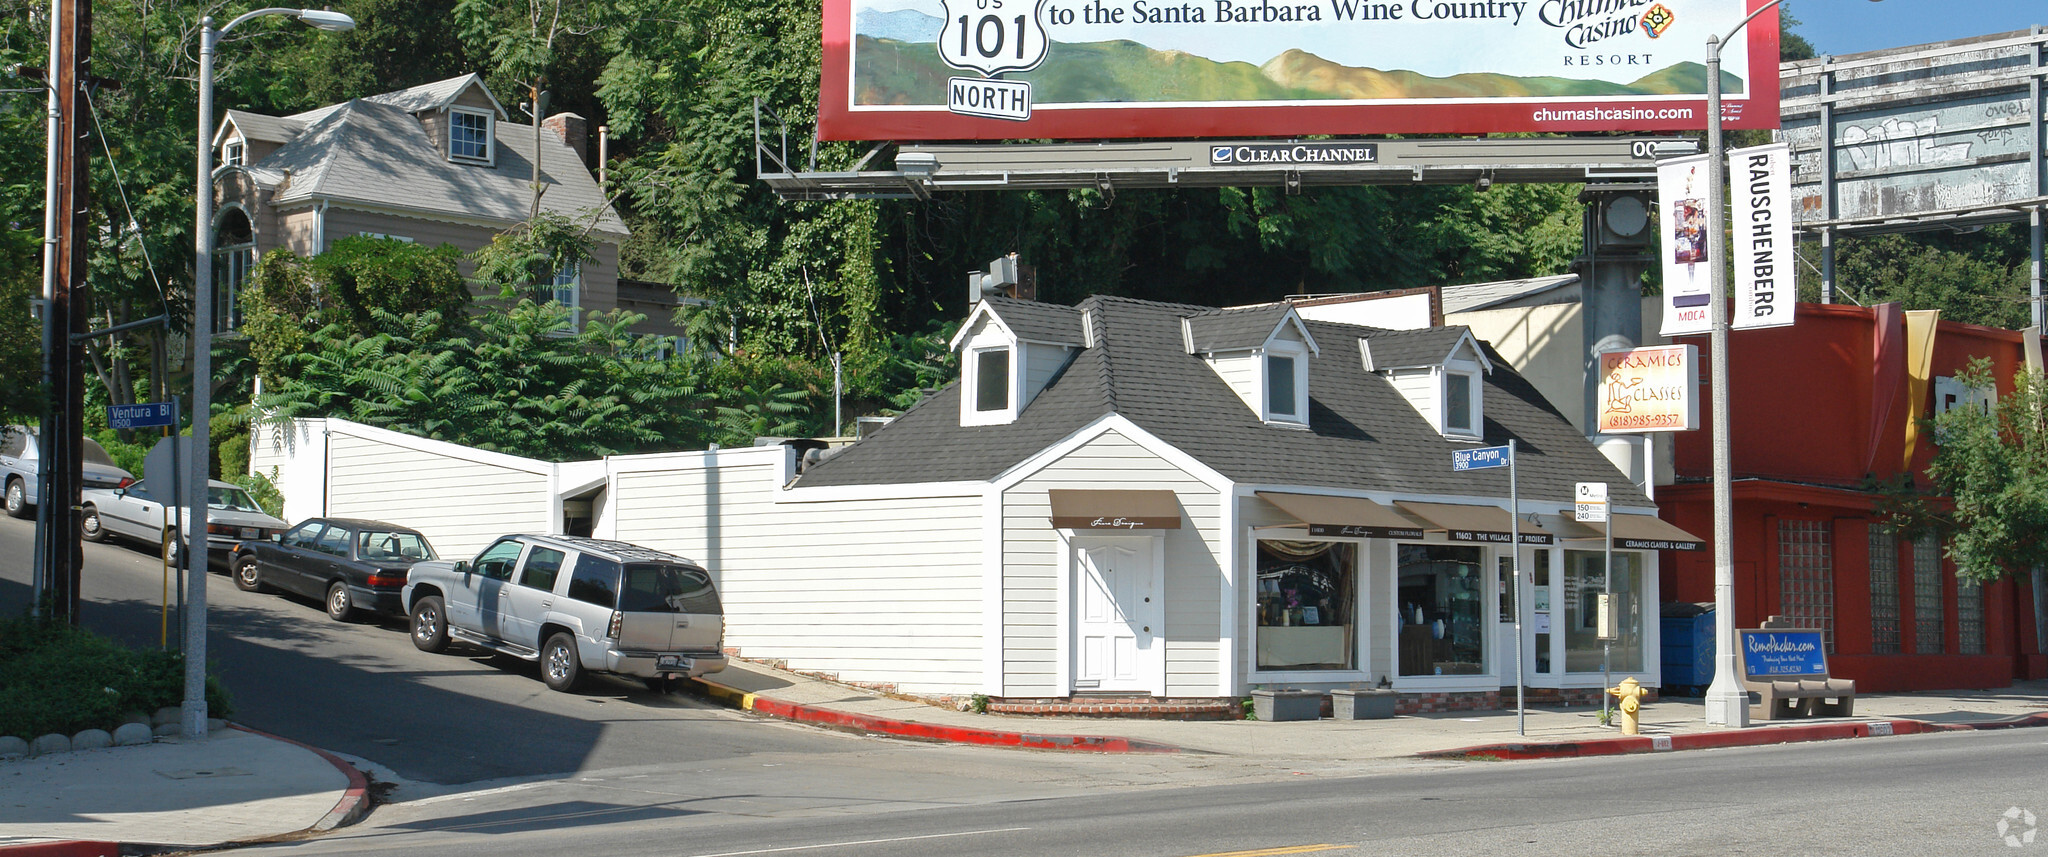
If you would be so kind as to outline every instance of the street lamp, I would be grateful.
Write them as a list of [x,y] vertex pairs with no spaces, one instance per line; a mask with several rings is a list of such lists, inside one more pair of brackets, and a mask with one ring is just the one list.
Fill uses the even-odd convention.
[[1737,675],[1741,667],[1735,632],[1731,456],[1728,432],[1728,291],[1724,235],[1726,166],[1721,111],[1720,51],[1723,43],[1739,34],[1752,20],[1784,1],[1771,0],[1751,12],[1724,36],[1708,35],[1706,59],[1708,127],[1708,257],[1710,272],[1711,321],[1710,340],[1713,537],[1717,657],[1715,675],[1705,697],[1705,719],[1708,724],[1745,728],[1748,724],[1748,696]]
[[356,22],[344,13],[316,9],[264,8],[240,15],[218,29],[209,15],[201,21],[195,211],[195,258],[193,346],[193,431],[185,497],[188,523],[186,561],[190,568],[185,643],[185,696],[181,714],[183,736],[202,739],[208,730],[205,685],[206,648],[207,516],[209,494],[211,350],[213,315],[212,157],[210,137],[212,121],[213,66],[219,40],[238,25],[259,17],[290,16],[326,32],[353,30]]

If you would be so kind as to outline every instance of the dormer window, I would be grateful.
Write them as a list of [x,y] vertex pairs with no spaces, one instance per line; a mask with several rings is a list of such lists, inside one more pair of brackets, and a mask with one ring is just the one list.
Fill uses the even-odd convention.
[[1010,350],[1006,348],[991,348],[975,352],[973,387],[976,412],[1006,412],[1009,408]]
[[1452,370],[1445,373],[1445,433],[1476,433],[1475,419],[1476,413],[1474,391],[1476,387],[1476,379],[1472,373]]
[[221,162],[223,166],[238,166],[245,164],[246,154],[246,147],[244,142],[238,139],[224,143]]
[[1296,359],[1291,356],[1269,355],[1267,359],[1268,401],[1268,411],[1275,418],[1297,416],[1294,376]]
[[449,111],[449,155],[451,159],[487,162],[492,160],[492,115],[488,112],[451,107]]

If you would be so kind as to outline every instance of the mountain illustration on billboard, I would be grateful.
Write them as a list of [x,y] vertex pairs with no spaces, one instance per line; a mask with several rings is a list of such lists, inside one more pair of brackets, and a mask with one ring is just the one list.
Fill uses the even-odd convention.
[[[1560,77],[1473,73],[1434,77],[1411,71],[1349,67],[1300,50],[1288,50],[1260,65],[1243,62],[1219,62],[1182,51],[1154,49],[1132,40],[1057,44],[1037,70],[1005,77],[1032,83],[1038,103],[1197,102],[1578,97],[1697,94],[1705,92],[1706,68],[1697,62],[1680,62],[1626,83]],[[942,63],[935,43],[944,22],[912,9],[883,13],[864,9],[855,18],[854,103],[873,105],[945,104],[945,80],[964,74]],[[1742,78],[1723,70],[1723,92],[1742,93]]]

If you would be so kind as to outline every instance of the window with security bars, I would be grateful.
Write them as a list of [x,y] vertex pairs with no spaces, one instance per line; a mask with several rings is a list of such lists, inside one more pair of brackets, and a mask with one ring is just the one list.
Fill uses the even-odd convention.
[[1872,652],[1876,654],[1898,654],[1901,650],[1899,587],[1899,558],[1897,534],[1889,528],[1872,526],[1869,531],[1870,609],[1872,636]]
[[1973,581],[1958,579],[1956,593],[1958,652],[1965,655],[1980,655],[1985,653],[1984,613],[1981,585]]
[[1779,552],[1781,603],[1779,613],[1798,625],[1821,630],[1825,651],[1832,653],[1834,648],[1831,523],[1827,521],[1781,520],[1779,524],[1780,547]]
[[1912,572],[1913,578],[1915,625],[1915,652],[1919,654],[1940,654],[1944,651],[1945,631],[1940,552],[1938,540],[1932,537],[1922,537],[1914,543]]

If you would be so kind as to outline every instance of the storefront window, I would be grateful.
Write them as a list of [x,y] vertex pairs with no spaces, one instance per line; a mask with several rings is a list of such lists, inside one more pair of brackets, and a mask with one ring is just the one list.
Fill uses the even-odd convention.
[[1326,670],[1355,669],[1357,545],[1347,542],[1259,540],[1258,545],[1258,626],[1256,634],[1257,668],[1264,670]]
[[[1603,642],[1598,635],[1598,596],[1603,590],[1603,551],[1566,551],[1562,598],[1565,616],[1566,671],[1573,673],[1599,673],[1603,662]],[[1640,555],[1634,552],[1614,552],[1612,573],[1614,609],[1618,636],[1612,643],[1609,669],[1614,672],[1640,672],[1643,668],[1643,585]]]
[[1481,599],[1486,585],[1482,548],[1444,545],[1399,545],[1398,595],[1400,622],[1398,662],[1402,676],[1471,675],[1484,673],[1483,620],[1490,621]]

